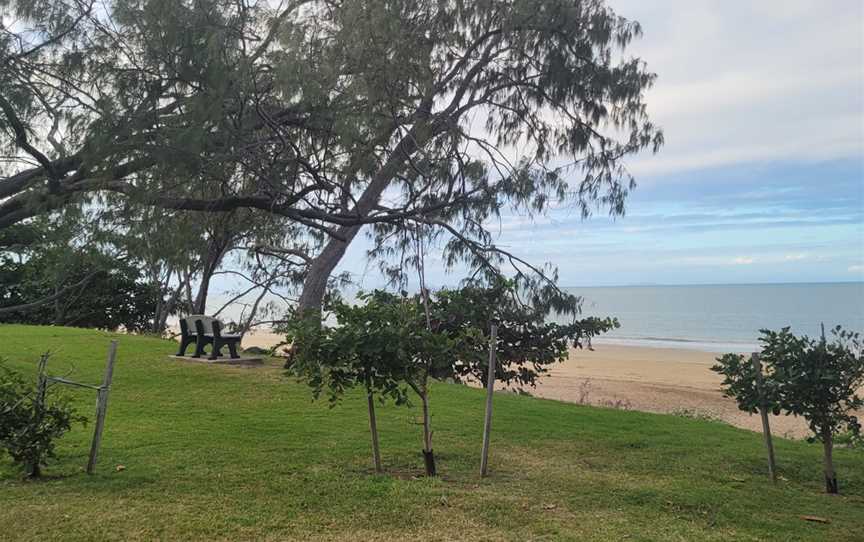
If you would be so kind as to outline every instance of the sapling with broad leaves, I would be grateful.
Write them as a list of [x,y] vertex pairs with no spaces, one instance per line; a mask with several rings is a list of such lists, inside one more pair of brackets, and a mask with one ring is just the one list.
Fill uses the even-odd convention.
[[376,395],[382,402],[388,397],[398,405],[407,403],[407,390],[404,384],[404,374],[410,354],[407,347],[413,328],[410,319],[404,318],[409,307],[396,303],[378,293],[368,294],[360,293],[358,297],[359,305],[350,305],[337,298],[328,300],[325,307],[339,325],[323,326],[317,317],[298,317],[289,323],[289,340],[305,346],[295,351],[290,368],[292,373],[308,383],[316,399],[325,391],[332,407],[337,404],[346,390],[358,386],[365,390],[372,443],[373,463],[376,472],[382,472],[375,408]]
[[[554,298],[521,300],[517,285],[513,281],[499,280],[492,287],[470,286],[455,290],[441,290],[434,295],[433,318],[437,323],[438,330],[457,341],[458,359],[447,365],[447,373],[435,376],[460,381],[482,381],[488,371],[488,333],[493,320],[497,322],[497,349],[496,380],[515,387],[535,386],[537,380],[547,373],[550,366],[566,360],[571,348],[590,348],[592,338],[619,327],[618,319],[593,317],[577,318],[579,298],[559,291]],[[573,308],[571,316],[557,315],[562,319],[567,318],[567,323],[550,322],[558,306]]]
[[390,398],[397,404],[408,403],[407,389],[412,389],[420,400],[423,414],[423,452],[427,476],[434,476],[437,472],[432,443],[431,414],[429,400],[429,380],[479,381],[488,369],[488,326],[492,318],[499,318],[499,365],[496,369],[496,378],[508,384],[531,385],[553,364],[565,360],[571,346],[589,346],[591,338],[619,325],[615,319],[588,318],[561,325],[545,321],[554,304],[522,304],[513,283],[501,282],[492,287],[475,286],[410,296],[379,291],[358,294],[358,305],[352,306],[338,300],[328,300],[325,306],[327,313],[335,318],[335,326],[322,326],[316,318],[298,318],[290,326],[290,338],[305,345],[296,351],[291,370],[311,386],[316,398],[326,389],[332,405],[351,387],[362,386],[366,391],[376,470],[380,471],[373,397]]
[[761,330],[763,347],[759,357],[765,367],[763,394],[761,398],[756,384],[756,373],[740,354],[725,354],[712,369],[724,376],[724,394],[736,399],[741,409],[752,413],[759,409],[760,399],[777,415],[781,412],[805,418],[812,433],[809,442],[822,442],[824,454],[823,463],[826,492],[838,494],[838,485],[833,463],[834,437],[846,431],[855,436],[860,434],[861,424],[853,412],[864,407],[864,398],[859,394],[864,382],[864,361],[859,334],[844,330],[839,325],[832,330],[831,342],[823,335],[819,340],[794,335],[787,326],[779,331]]
[[828,341],[824,335],[818,340],[804,336],[796,337],[786,327],[779,332],[763,330],[763,360],[772,366],[780,398],[781,407],[788,413],[805,418],[813,435],[807,440],[821,442],[824,450],[823,464],[826,492],[836,494],[839,490],[833,460],[834,437],[846,430],[853,435],[860,434],[861,424],[853,412],[864,407],[864,398],[860,393],[864,380],[864,361],[859,334],[837,327],[832,330],[832,340]]

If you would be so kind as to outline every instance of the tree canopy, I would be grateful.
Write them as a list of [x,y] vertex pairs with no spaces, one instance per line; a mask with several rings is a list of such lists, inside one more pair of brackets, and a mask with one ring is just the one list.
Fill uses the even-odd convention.
[[378,255],[397,248],[411,229],[441,243],[448,263],[493,269],[511,263],[531,274],[532,270],[494,245],[488,226],[504,211],[542,213],[552,202],[575,205],[585,216],[600,207],[619,215],[634,181],[625,168],[625,158],[643,149],[657,150],[663,135],[647,116],[643,95],[655,80],[641,59],[625,56],[626,46],[642,32],[638,24],[618,16],[600,0],[504,1],[373,0],[366,2],[294,0],[273,8],[268,2],[121,0],[106,5],[80,0],[8,0],[0,36],[0,129],[8,136],[2,143],[7,155],[0,184],[0,229],[72,204],[117,205],[121,201],[176,210],[218,214],[243,209],[276,216],[299,228],[282,247],[303,252],[306,270],[300,307],[318,307],[334,268],[363,224],[373,224]]

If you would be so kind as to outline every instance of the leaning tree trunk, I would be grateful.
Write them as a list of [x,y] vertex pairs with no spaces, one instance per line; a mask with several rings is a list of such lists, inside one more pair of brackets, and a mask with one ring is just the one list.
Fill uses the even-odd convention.
[[[321,306],[330,276],[344,255],[348,247],[363,226],[342,226],[336,230],[336,236],[331,236],[323,249],[308,267],[297,309],[300,314],[307,312],[320,312]],[[362,218],[368,217],[378,203],[383,193],[413,153],[433,137],[438,127],[419,122],[401,140],[391,154],[385,165],[378,170],[359,198],[351,211],[352,215]],[[423,104],[424,110],[431,108],[431,102]]]
[[194,312],[197,314],[206,314],[206,305],[209,292],[209,287],[213,276],[221,264],[222,260],[229,245],[228,239],[214,237],[209,241],[203,264],[201,271],[201,280],[194,304]]
[[341,239],[333,237],[329,239],[324,248],[312,261],[308,267],[297,309],[299,314],[320,312],[321,306],[330,276],[343,257],[349,245],[360,231],[361,226],[341,227],[336,231]]
[[218,267],[218,263],[209,257],[201,272],[201,281],[195,298],[193,310],[194,314],[206,314],[206,305],[209,292],[209,288],[212,277]]
[[837,479],[833,464],[833,437],[830,432],[826,432],[822,437],[824,453],[823,461],[824,469],[824,475],[826,487],[826,492],[830,494],[837,494],[839,490]]

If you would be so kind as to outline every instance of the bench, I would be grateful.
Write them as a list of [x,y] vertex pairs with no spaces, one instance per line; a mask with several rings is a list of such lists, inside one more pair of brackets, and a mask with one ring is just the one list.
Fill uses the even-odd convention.
[[214,360],[220,357],[222,348],[228,346],[231,359],[238,359],[237,346],[241,340],[241,335],[226,334],[222,333],[223,325],[219,320],[203,315],[192,315],[180,319],[181,337],[180,347],[176,356],[185,356],[186,350],[191,344],[195,343],[195,352],[192,357],[199,358],[205,353],[204,349],[207,345],[211,345],[210,360]]

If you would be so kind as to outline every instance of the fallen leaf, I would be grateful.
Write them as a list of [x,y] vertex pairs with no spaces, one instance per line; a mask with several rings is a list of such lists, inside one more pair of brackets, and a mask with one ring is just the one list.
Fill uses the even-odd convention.
[[555,510],[557,507],[557,505],[553,504],[546,504],[542,507],[546,510]]
[[802,519],[806,521],[815,522],[826,524],[830,523],[831,521],[829,519],[817,516],[806,515],[802,515],[801,518]]
[[116,467],[116,471],[119,472],[123,471],[127,468],[123,465],[117,465]]

